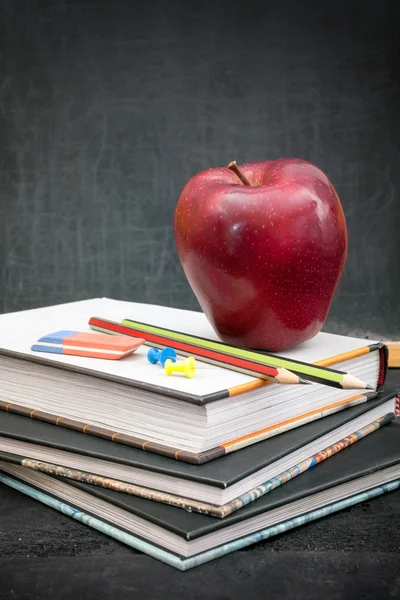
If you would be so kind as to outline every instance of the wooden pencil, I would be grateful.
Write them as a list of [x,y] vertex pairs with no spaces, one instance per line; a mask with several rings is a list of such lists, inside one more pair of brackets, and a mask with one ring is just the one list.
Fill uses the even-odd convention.
[[[349,374],[326,367],[302,362],[261,352],[238,348],[234,346],[195,336],[184,334],[180,332],[126,319],[119,323],[93,316],[89,321],[89,326],[98,331],[142,337],[147,345],[159,347],[171,346],[182,354],[198,356],[201,360],[266,379],[279,383],[302,383],[312,381],[343,389],[373,389],[372,386]],[[297,375],[299,379],[294,382],[293,374]],[[277,371],[270,371],[273,367]],[[277,369],[284,369],[283,373]]]
[[388,341],[386,343],[389,352],[388,363],[389,368],[399,368],[400,366],[400,341],[394,342],[396,341]]

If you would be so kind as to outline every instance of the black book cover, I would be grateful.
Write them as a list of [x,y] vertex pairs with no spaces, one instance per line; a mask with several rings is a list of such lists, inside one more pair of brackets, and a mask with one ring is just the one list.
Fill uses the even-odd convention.
[[[239,511],[221,520],[209,516],[184,511],[178,508],[79,482],[71,481],[67,484],[123,509],[176,534],[189,541],[219,530],[247,519],[336,486],[398,464],[400,469],[400,422],[392,421],[388,425],[337,454],[314,469],[308,470],[299,477],[292,480]],[[90,507],[80,506],[75,507],[90,514]],[[64,484],[64,479],[60,478]]]
[[[298,449],[371,410],[398,394],[398,388],[387,386],[384,391],[378,393],[375,398],[357,406],[342,411],[252,445],[203,465],[193,465],[155,454],[147,453],[135,448],[111,442],[94,436],[88,436],[76,431],[57,427],[51,424],[30,419],[20,415],[0,411],[0,436],[16,439],[73,453],[80,454],[172,476],[194,481],[223,489],[275,462],[286,455]],[[10,460],[10,456],[3,453],[3,460]]]

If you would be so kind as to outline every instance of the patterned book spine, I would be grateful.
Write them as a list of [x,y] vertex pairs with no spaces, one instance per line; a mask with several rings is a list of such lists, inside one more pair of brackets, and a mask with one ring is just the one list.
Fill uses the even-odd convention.
[[[221,516],[221,508],[214,505],[185,498],[129,483],[120,481],[86,472],[41,461],[26,458],[22,458],[17,463],[24,467],[55,477],[65,478],[127,494],[141,497],[149,500],[174,506],[192,512],[217,516]],[[0,461],[3,457],[0,454]]]
[[61,466],[27,458],[23,458],[18,461],[21,466],[53,476],[61,477],[128,494],[138,496],[150,500],[175,506],[193,512],[205,514],[219,518],[223,518],[238,510],[315,466],[384,426],[394,419],[394,413],[388,414],[346,437],[271,479],[259,485],[245,494],[222,506],[218,506],[158,491],[140,486]]
[[391,422],[395,417],[395,413],[389,413],[328,447],[314,455],[302,461],[296,465],[280,474],[270,480],[263,483],[230,503],[226,510],[225,516],[232,513],[246,505],[253,502],[259,498],[294,478],[355,443],[384,426]]

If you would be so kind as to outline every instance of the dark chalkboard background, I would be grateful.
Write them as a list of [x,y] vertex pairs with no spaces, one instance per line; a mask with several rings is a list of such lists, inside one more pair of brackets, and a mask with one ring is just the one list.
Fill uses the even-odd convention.
[[289,1],[143,1],[81,2],[32,0],[27,2],[3,1],[0,62],[0,312],[10,311],[104,295],[111,297],[191,308],[199,307],[184,277],[175,250],[172,226],[173,210],[182,187],[194,173],[212,166],[293,156],[309,160],[323,169],[335,184],[347,217],[350,238],[348,264],[325,328],[331,331],[393,338],[400,335],[399,62],[398,44],[399,2]]

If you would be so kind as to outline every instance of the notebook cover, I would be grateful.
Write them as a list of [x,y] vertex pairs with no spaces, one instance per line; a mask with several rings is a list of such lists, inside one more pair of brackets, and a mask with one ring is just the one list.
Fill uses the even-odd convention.
[[58,426],[58,429],[74,430],[87,436],[110,441],[116,444],[138,449],[150,453],[171,458],[177,461],[199,466],[230,454],[238,450],[255,445],[263,441],[280,435],[289,431],[350,408],[364,403],[376,397],[377,393],[373,391],[360,393],[348,396],[345,400],[329,404],[321,408],[266,428],[248,435],[200,453],[186,451],[131,436],[85,423],[81,423],[61,416],[57,417],[53,415],[28,408],[15,405],[0,400],[0,416],[6,412],[28,417],[36,422],[44,422]]
[[394,421],[382,429],[324,462],[316,469],[312,469],[250,505],[224,519],[216,519],[207,515],[186,512],[174,507],[71,480],[66,484],[64,479],[59,478],[66,485],[75,487],[172,532],[188,541],[197,539],[207,534],[212,533],[287,504],[388,467],[400,464],[400,423]]
[[7,437],[101,459],[202,483],[224,489],[257,471],[275,462],[279,459],[382,404],[399,393],[399,387],[389,387],[367,402],[292,430],[222,457],[217,460],[201,465],[193,465],[99,438],[95,436],[86,435],[64,428],[58,428],[51,424],[6,412],[0,412],[0,436]]
[[231,553],[290,530],[351,507],[355,505],[372,499],[386,493],[397,490],[400,486],[400,480],[396,480],[354,495],[339,501],[272,526],[194,556],[189,558],[183,558],[105,522],[65,503],[23,482],[0,471],[0,482],[94,529],[134,549],[144,553],[181,571],[186,571]]
[[181,571],[185,571],[259,542],[264,541],[276,535],[284,533],[294,528],[314,521],[353,506],[362,502],[368,501],[385,493],[397,490],[400,486],[400,479],[376,487],[291,519],[251,534],[189,558],[183,558],[105,522],[65,503],[23,482],[0,471],[0,482],[86,525],[134,549],[144,553]]
[[[145,348],[140,348],[131,356],[121,361],[110,361],[114,363],[122,363],[125,367],[98,359],[83,358],[54,354],[34,353],[30,348],[36,340],[53,329],[77,330],[83,332],[90,332],[88,323],[93,314],[100,314],[106,319],[121,321],[128,316],[173,329],[182,329],[193,335],[219,341],[203,313],[191,311],[98,298],[85,301],[8,314],[0,315],[0,355],[17,358],[59,369],[63,369],[133,387],[152,393],[159,394],[199,405],[243,393],[269,383],[256,377],[249,376],[224,368],[203,363],[198,365],[212,370],[213,376],[202,381],[198,373],[194,381],[181,377],[169,378],[153,365],[149,371]],[[387,364],[387,347],[381,343],[320,332],[312,339],[284,353],[285,358],[302,363],[314,363],[327,368],[337,365],[372,351],[380,351],[380,368],[377,380],[378,388],[383,385]]]
[[395,417],[394,413],[388,413],[314,454],[300,461],[238,497],[223,505],[219,506],[155,490],[82,471],[37,460],[24,458],[14,454],[0,452],[0,459],[49,475],[78,481],[155,501],[160,502],[193,512],[210,515],[219,518],[224,518],[295,478],[353,444],[365,438],[391,422]]
[[[150,392],[187,401],[199,405],[244,393],[265,385],[270,385],[266,381],[202,363],[206,369],[212,369],[213,377],[201,376],[203,367],[198,369],[199,374],[193,381],[182,377],[168,378],[157,365],[148,365],[145,347],[138,349],[135,354],[120,361],[110,361],[53,354],[48,359],[30,352],[30,335],[37,339],[46,327],[47,332],[61,323],[68,329],[84,331],[91,314],[98,311],[106,317],[120,318],[133,313],[141,320],[146,315],[153,321],[170,327],[183,326],[193,334],[214,335],[203,313],[103,299],[93,299],[86,301],[73,303],[0,316],[0,353],[6,356],[35,362],[46,369],[66,369],[93,379],[102,378],[122,385],[135,386],[145,393]],[[27,402],[25,406],[14,404],[0,398],[0,411],[13,412],[106,439],[194,464],[201,464],[306,423],[346,407],[345,398],[350,398],[345,391],[340,401],[332,402],[332,397],[324,407],[267,428],[200,453],[183,451],[179,448],[171,447],[110,429],[51,413],[37,410]],[[387,365],[387,347],[375,342],[366,347],[363,340],[321,333],[307,343],[284,354],[297,360],[305,355],[311,361],[328,364],[349,360],[372,351],[379,351],[380,363],[378,386],[383,383]],[[324,346],[331,348],[331,339],[339,355],[322,357]],[[330,389],[326,386],[328,399]],[[110,366],[110,362],[120,364]],[[192,391],[201,389],[201,393]],[[357,394],[361,403],[362,398]]]

